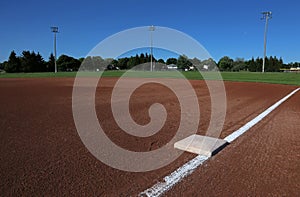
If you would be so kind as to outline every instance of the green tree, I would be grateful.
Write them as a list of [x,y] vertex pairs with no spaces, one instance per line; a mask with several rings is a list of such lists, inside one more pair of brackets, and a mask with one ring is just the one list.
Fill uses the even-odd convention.
[[[261,72],[262,71],[263,59],[258,57],[255,61],[256,63],[256,71],[254,72]],[[266,65],[268,63],[266,58]]]
[[145,57],[145,62],[150,62],[151,60],[151,58],[146,52]]
[[128,69],[127,64],[129,60],[129,58],[125,57],[126,58],[122,58],[118,59],[118,67],[121,69],[127,69],[127,67]]
[[93,65],[92,63],[93,67],[91,67],[91,71],[101,70],[105,70],[108,65],[110,64],[111,60],[105,60],[100,56],[94,56],[93,58],[92,56]]
[[42,72],[46,71],[46,66],[45,62],[40,54],[38,53],[36,54],[33,50],[32,52],[28,51],[24,51],[22,52],[21,63],[22,71],[25,72]]
[[33,72],[46,72],[47,70],[47,65],[43,58],[39,53],[39,51],[34,57],[34,63],[35,63],[34,65]]
[[82,68],[81,66],[80,70],[85,71],[90,71],[94,69],[95,68],[93,60],[91,56],[87,56],[82,63]]
[[55,58],[52,52],[49,57],[49,59],[46,65],[46,71],[49,72],[54,72],[55,66]]
[[7,61],[0,63],[0,73],[3,69],[4,71],[5,66],[7,63]]
[[167,65],[174,64],[176,65],[177,63],[177,59],[175,58],[168,58],[166,62]]
[[200,69],[202,69],[208,71],[218,71],[217,63],[211,58],[208,58],[208,59],[201,61],[200,65]]
[[147,61],[143,52],[140,56],[140,64],[146,63]]
[[111,61],[111,64],[115,66],[116,67],[118,67],[119,62],[117,61],[119,60],[115,60],[115,59]]
[[189,58],[185,55],[180,55],[177,61],[177,65],[178,69],[184,69],[182,70],[186,69],[190,69],[188,68],[193,64],[187,59]]
[[82,57],[78,59],[80,62],[80,63],[84,63],[82,62],[86,59]]
[[72,57],[66,55],[62,55],[58,58],[57,63],[57,67],[59,71],[78,71],[79,68],[81,64],[80,61]]
[[232,59],[227,56],[225,56],[221,58],[218,63],[218,68],[219,66],[220,71],[231,71],[233,67],[233,61],[234,63],[233,59]]
[[127,69],[130,69],[137,65],[138,65],[138,63],[137,58],[132,56],[133,57],[130,57],[127,63]]
[[158,61],[156,62],[163,64],[165,64],[165,61],[162,59],[158,59]]
[[282,57],[280,57],[279,62],[282,66],[284,63]]
[[22,71],[25,72],[30,72],[32,68],[32,59],[30,51],[23,51],[22,54],[21,61],[22,67]]
[[9,57],[8,61],[4,66],[4,70],[9,73],[13,73],[20,72],[21,70],[21,66],[20,59],[17,57],[15,52],[13,51],[12,51]]
[[231,71],[236,72],[243,71],[247,71],[248,69],[248,68],[247,64],[246,64],[244,59],[242,58],[235,58],[237,59],[233,62],[233,66],[231,70]]
[[253,56],[252,59],[248,61],[245,62],[247,65],[249,71],[252,72],[256,72],[256,63]]
[[137,54],[136,53],[135,60],[135,66],[140,64],[141,63],[140,58],[141,57]]
[[196,58],[194,58],[190,60],[191,62],[196,68],[201,69],[204,67],[201,68],[201,60],[199,60],[199,59],[195,57]]

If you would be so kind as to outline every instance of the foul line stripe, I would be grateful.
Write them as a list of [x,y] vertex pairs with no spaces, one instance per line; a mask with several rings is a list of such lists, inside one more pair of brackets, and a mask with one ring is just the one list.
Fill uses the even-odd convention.
[[[194,172],[196,168],[203,164],[204,162],[210,158],[210,157],[205,156],[201,155],[198,155],[193,159],[183,165],[169,175],[163,178],[164,182],[159,182],[150,188],[140,193],[139,196],[157,197],[161,195],[170,189],[184,178]],[[259,122],[284,102],[300,90],[300,88],[297,88],[297,89],[291,92],[291,93],[280,100],[266,110],[249,122],[228,136],[223,139],[230,143],[235,140]]]
[[161,195],[173,187],[176,183],[180,182],[183,178],[189,175],[199,166],[205,161],[208,160],[209,156],[198,155],[198,156],[186,163],[182,166],[164,178],[164,182],[160,182],[156,184],[150,188],[140,193],[139,196],[146,196],[157,197]]
[[243,126],[239,129],[228,136],[223,139],[230,143],[236,139],[247,131],[252,127],[262,120],[264,118],[284,102],[298,91],[300,90],[300,88],[298,88],[290,93],[290,94],[283,98],[279,101],[270,107],[255,118]]

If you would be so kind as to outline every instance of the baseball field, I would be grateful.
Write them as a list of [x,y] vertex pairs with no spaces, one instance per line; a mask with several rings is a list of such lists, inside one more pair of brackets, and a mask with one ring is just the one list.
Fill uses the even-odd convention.
[[[82,142],[75,125],[72,110],[72,92],[76,73],[38,73],[34,74],[0,74],[0,161],[0,193],[5,196],[17,196],[21,195],[30,196],[129,196],[146,195],[143,191],[165,181],[164,178],[198,155],[185,152],[176,160],[163,168],[146,172],[127,172],[113,168],[103,163],[91,154]],[[227,146],[221,151],[207,160],[190,174],[161,194],[169,196],[298,196],[300,188],[300,91],[298,91],[245,133]],[[148,110],[152,103],[161,103],[165,108],[168,114],[165,124],[158,133],[150,137],[142,138],[131,136],[121,130],[114,119],[110,103],[114,87],[122,73],[121,71],[105,72],[99,83],[96,92],[95,106],[98,119],[106,134],[114,143],[121,147],[132,151],[141,152],[156,150],[165,145],[175,134],[179,126],[181,113],[178,98],[171,90],[159,84],[151,83],[142,86],[134,91],[130,99],[130,112],[133,119],[139,124],[144,125],[150,121]],[[294,73],[222,73],[226,92],[226,118],[219,138],[225,138],[259,115],[275,103],[293,91],[300,87],[300,74]],[[211,98],[205,81],[192,72],[186,72],[185,75],[194,89],[198,100],[200,111],[200,121],[197,134],[205,135],[210,122],[211,106]],[[151,73],[138,74],[128,79],[133,81],[153,77]],[[171,81],[182,80],[174,78],[171,72],[157,75]],[[89,73],[85,80],[95,77],[95,73]]]

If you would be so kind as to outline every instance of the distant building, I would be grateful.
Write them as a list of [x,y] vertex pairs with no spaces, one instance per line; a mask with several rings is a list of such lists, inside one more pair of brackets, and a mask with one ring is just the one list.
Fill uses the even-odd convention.
[[168,70],[177,70],[178,69],[177,65],[173,64],[168,64],[170,65],[167,65]]
[[291,71],[300,71],[300,67],[296,67],[298,68],[290,68]]
[[298,67],[296,68],[284,69],[280,69],[280,71],[285,72],[295,72],[299,73],[300,71],[300,67]]

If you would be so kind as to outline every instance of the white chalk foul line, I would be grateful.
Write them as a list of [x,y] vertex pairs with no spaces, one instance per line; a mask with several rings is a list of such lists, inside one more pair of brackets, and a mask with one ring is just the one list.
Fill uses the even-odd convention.
[[273,105],[256,117],[252,120],[243,126],[239,129],[228,136],[223,139],[230,143],[236,139],[247,131],[252,127],[262,120],[264,118],[284,102],[298,91],[299,91],[300,88],[297,89],[293,91],[288,95],[283,98]]
[[[184,178],[194,172],[197,167],[201,165],[207,160],[211,157],[209,157],[201,155],[199,155],[183,165],[169,175],[164,178],[164,182],[160,182],[140,193],[139,196],[157,197],[161,195],[170,189]],[[300,90],[300,88],[298,88],[283,98],[263,112],[252,120],[228,136],[223,139],[230,143],[236,139],[247,131],[252,127],[259,122],[289,98],[294,95],[294,94]]]
[[189,175],[199,166],[205,161],[208,160],[209,156],[198,155],[198,156],[186,163],[182,166],[164,178],[164,182],[160,182],[156,184],[150,188],[140,193],[139,196],[146,196],[157,197],[161,195],[168,190],[177,183],[179,182],[185,177]]

